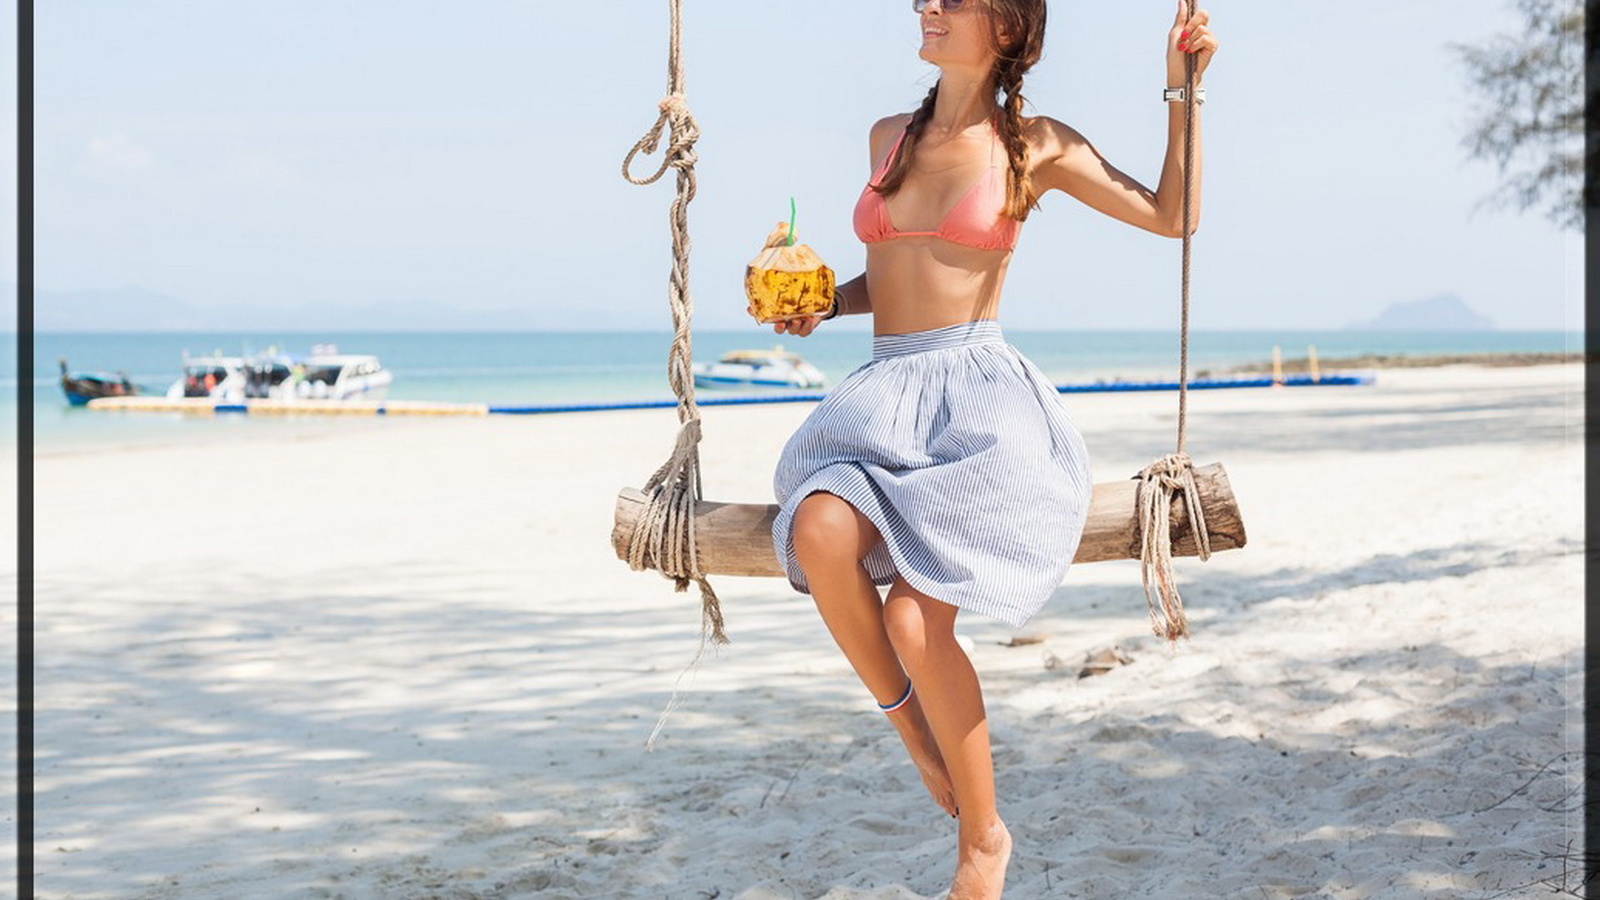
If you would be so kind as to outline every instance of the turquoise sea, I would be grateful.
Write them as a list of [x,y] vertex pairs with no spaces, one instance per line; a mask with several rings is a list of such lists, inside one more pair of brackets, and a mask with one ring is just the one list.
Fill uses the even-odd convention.
[[[201,440],[224,433],[274,440],[304,430],[294,417],[223,416],[204,418],[165,413],[112,413],[69,407],[58,383],[58,359],[65,358],[73,371],[124,371],[138,384],[161,394],[178,376],[182,354],[260,352],[274,346],[283,352],[305,352],[316,343],[335,343],[342,353],[374,353],[395,376],[389,398],[506,404],[661,399],[671,398],[665,371],[670,335],[664,332],[535,333],[531,332],[389,332],[153,333],[40,333],[34,335],[35,445],[41,451],[88,449],[103,446]],[[1582,332],[1540,331],[1430,332],[1210,331],[1190,336],[1190,372],[1270,359],[1275,344],[1286,358],[1305,356],[1310,344],[1325,358],[1374,353],[1415,355],[1490,352],[1581,352]],[[1178,370],[1178,336],[1167,331],[1007,331],[1005,336],[1058,384],[1113,379],[1175,378]],[[694,360],[713,360],[729,349],[783,346],[815,364],[833,384],[871,357],[871,335],[866,330],[821,332],[804,339],[754,329],[695,333]],[[13,436],[16,425],[16,379],[6,376],[0,421]],[[5,340],[0,373],[15,373],[15,343]],[[327,428],[340,419],[319,418],[318,427]]]

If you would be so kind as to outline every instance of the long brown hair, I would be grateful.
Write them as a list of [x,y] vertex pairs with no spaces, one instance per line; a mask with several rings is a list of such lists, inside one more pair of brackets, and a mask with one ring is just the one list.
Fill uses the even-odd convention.
[[[1041,57],[1046,21],[1046,0],[985,0],[991,20],[991,44],[998,58],[991,76],[997,94],[1004,93],[998,132],[1008,156],[1007,200],[1003,214],[1019,221],[1025,221],[1031,209],[1037,207],[1037,197],[1032,197],[1027,184],[1028,151],[1023,132],[1022,110],[1024,99],[1021,93],[1023,77]],[[937,81],[912,116],[898,156],[874,190],[885,196],[893,195],[900,188],[911,169],[916,147],[933,113],[939,88]],[[999,35],[1002,30],[1008,34],[1007,44],[1001,45]]]

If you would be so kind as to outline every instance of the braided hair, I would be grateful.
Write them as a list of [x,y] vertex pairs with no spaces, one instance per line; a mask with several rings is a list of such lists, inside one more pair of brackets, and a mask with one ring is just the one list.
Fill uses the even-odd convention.
[[[991,44],[998,57],[990,77],[996,94],[1003,94],[998,133],[1008,157],[1007,196],[1004,214],[1019,221],[1025,221],[1030,211],[1037,206],[1038,198],[1031,195],[1027,179],[1029,156],[1024,134],[1022,110],[1025,99],[1021,92],[1024,76],[1041,57],[1046,20],[1046,0],[985,0],[991,17]],[[899,190],[910,172],[918,143],[933,113],[939,89],[937,81],[912,115],[900,152],[879,184],[871,186],[881,195],[890,196]],[[1008,35],[1008,41],[1002,46],[999,36],[1002,31]]]

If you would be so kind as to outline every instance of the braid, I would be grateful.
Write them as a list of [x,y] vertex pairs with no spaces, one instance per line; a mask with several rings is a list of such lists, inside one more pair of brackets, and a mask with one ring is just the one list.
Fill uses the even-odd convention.
[[900,153],[879,184],[871,185],[872,189],[881,195],[888,196],[892,195],[899,189],[910,172],[916,146],[933,113],[940,85],[936,82],[913,115],[906,129],[905,139],[901,144]]
[[1037,204],[1037,198],[1031,196],[1028,182],[1029,162],[1029,150],[1025,140],[1022,113],[1024,99],[1021,93],[1023,65],[1018,59],[1001,60],[997,67],[999,86],[1006,96],[998,132],[1007,152],[1008,160],[1007,199],[1004,214],[1019,221],[1025,221],[1029,213]]

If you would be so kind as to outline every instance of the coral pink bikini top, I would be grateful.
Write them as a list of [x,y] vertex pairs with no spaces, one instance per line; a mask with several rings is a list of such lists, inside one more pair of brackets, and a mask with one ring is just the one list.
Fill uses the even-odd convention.
[[905,136],[904,129],[862,192],[854,209],[853,222],[856,235],[863,243],[874,243],[907,236],[936,236],[956,243],[981,249],[1013,249],[1022,223],[1003,214],[1006,198],[1006,171],[994,163],[993,144],[988,169],[946,215],[935,231],[898,231],[891,222],[884,197],[870,187],[878,183],[895,158]]

